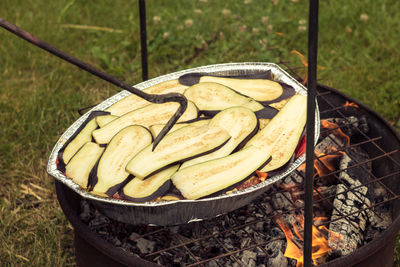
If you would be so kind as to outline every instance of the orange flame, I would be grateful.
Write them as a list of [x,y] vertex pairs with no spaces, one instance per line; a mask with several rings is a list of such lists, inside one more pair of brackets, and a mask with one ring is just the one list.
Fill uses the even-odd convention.
[[339,128],[338,124],[333,123],[326,120],[321,120],[321,126],[324,128],[331,129],[335,129],[331,131],[333,134],[339,137],[342,137],[347,141],[345,142],[347,146],[350,145],[350,138],[348,135],[344,134],[342,130]]
[[[284,233],[287,241],[287,244],[284,256],[289,258],[296,259],[297,261],[296,267],[300,267],[303,266],[304,259],[303,258],[303,250],[302,245],[300,241],[295,241],[298,239],[304,242],[304,237],[302,233],[304,228],[304,217],[299,215],[295,216],[296,222],[292,223],[293,232],[289,225],[284,221],[282,217],[275,218],[275,222],[277,223]],[[333,238],[342,240],[343,238],[341,235],[329,230],[324,226],[315,227],[313,224],[312,229],[312,259],[315,265],[317,264],[316,260],[321,257],[327,254],[332,248],[329,247],[328,240]],[[320,217],[314,218],[314,222],[326,220],[326,218]]]
[[353,102],[346,101],[346,103],[342,106],[346,107],[350,107],[359,108],[359,106]]
[[[299,52],[295,50],[292,50],[291,53],[294,54],[298,55],[301,61],[305,68],[306,68],[308,67],[308,63],[304,56]],[[308,75],[307,68],[306,71],[305,76],[302,83],[304,85],[306,85],[308,79]]]
[[314,167],[316,171],[315,177],[319,176],[320,177],[327,175],[332,172],[336,170],[335,163],[338,161],[335,161],[345,153],[341,151],[338,151],[337,150],[333,145],[330,149],[332,153],[333,151],[337,151],[336,153],[334,154],[326,155],[323,153],[318,153],[316,152],[318,158],[314,162]]
[[[302,84],[305,85],[307,84],[308,76],[308,72],[307,68],[308,66],[308,62],[304,55],[303,55],[299,52],[296,50],[292,50],[291,53],[297,55],[300,59],[302,63],[306,70],[305,77],[303,80]],[[325,68],[318,65],[317,64],[317,69],[323,69]]]

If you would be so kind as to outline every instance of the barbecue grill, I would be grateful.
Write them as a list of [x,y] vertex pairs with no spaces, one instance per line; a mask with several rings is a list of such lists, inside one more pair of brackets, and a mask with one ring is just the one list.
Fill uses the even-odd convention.
[[[349,255],[328,261],[327,266],[344,266],[348,265],[371,266],[381,265],[390,266],[393,261],[393,253],[396,235],[400,228],[400,222],[398,218],[399,205],[398,201],[399,187],[397,183],[400,168],[399,161],[399,136],[392,127],[373,111],[331,88],[319,85],[317,95],[322,119],[333,115],[342,119],[344,123],[339,128],[351,125],[343,108],[345,101],[349,100],[361,107],[359,111],[367,114],[370,130],[368,135],[356,126],[356,130],[360,132],[361,140],[353,141],[351,147],[363,146],[371,157],[365,162],[359,162],[355,164],[363,166],[369,162],[372,166],[372,170],[366,170],[369,178],[360,185],[347,188],[342,194],[355,191],[362,186],[380,185],[391,194],[388,199],[377,201],[372,205],[363,203],[359,209],[349,214],[340,213],[334,220],[346,220],[350,225],[356,223],[349,220],[350,216],[366,210],[374,211],[376,207],[387,206],[391,213],[392,224],[376,238]],[[272,254],[263,247],[272,240],[259,243],[253,238],[251,247],[244,247],[228,248],[220,238],[221,234],[237,231],[258,222],[254,221],[246,223],[236,220],[223,231],[211,232],[206,230],[206,234],[200,237],[179,242],[173,246],[156,251],[138,258],[117,249],[89,231],[86,226],[77,218],[77,214],[68,209],[69,204],[79,205],[79,197],[61,185],[57,183],[57,191],[62,207],[71,221],[76,222],[74,226],[76,230],[75,240],[77,251],[77,262],[83,266],[93,264],[98,259],[117,264],[136,265],[148,266],[155,257],[164,253],[173,253],[177,250],[189,255],[192,260],[191,265],[202,265],[214,262],[219,265],[218,260],[227,258],[239,265],[244,265],[237,257],[240,253],[249,249],[259,248],[268,260]],[[305,212],[304,254],[304,262],[306,266],[311,266],[312,228],[315,224],[312,219],[313,191],[321,197],[316,202],[323,202],[334,209],[333,199],[338,195],[324,196],[315,185],[312,179],[313,175],[313,135],[308,135],[307,144],[307,168],[305,178],[303,173],[297,173],[304,178],[305,190],[305,204],[303,208]],[[318,1],[310,1],[309,28],[309,58],[308,77],[309,99],[313,100],[315,96],[316,82],[316,72],[318,9]],[[210,238],[214,239],[223,249],[205,258],[194,256],[189,247],[194,243]],[[141,27],[143,80],[147,78],[147,64],[146,33],[145,24],[141,23]],[[313,105],[309,105],[308,116],[308,129],[315,129],[313,119],[314,109]],[[146,232],[142,237],[151,238],[157,236],[160,232],[169,231],[168,227]],[[346,169],[333,171],[325,175],[336,179],[338,184],[343,183],[340,179],[340,173],[347,170]],[[145,21],[144,1],[140,1],[141,21]],[[258,203],[256,205],[264,215],[263,220],[268,219],[268,214]],[[316,156],[317,161],[320,161],[320,157]],[[329,224],[332,220],[323,222]]]
[[[308,81],[309,94],[308,123],[308,132],[314,132],[314,97],[316,92],[322,118],[334,118],[340,122],[336,128],[322,131],[322,135],[327,135],[336,130],[351,127],[357,137],[351,140],[350,146],[344,147],[338,144],[339,149],[331,153],[346,152],[353,163],[345,168],[328,172],[313,181],[313,168],[314,156],[319,164],[329,170],[322,158],[330,155],[314,155],[314,135],[307,135],[307,161],[305,173],[297,170],[292,174],[302,178],[304,185],[305,204],[300,206],[287,197],[286,201],[294,208],[279,216],[305,211],[304,232],[304,264],[311,266],[312,228],[330,224],[343,220],[356,228],[358,222],[350,220],[353,216],[367,212],[375,216],[382,217],[378,210],[382,208],[389,211],[391,223],[380,235],[348,255],[327,260],[326,266],[336,266],[355,265],[362,266],[391,265],[393,261],[393,251],[396,235],[400,228],[399,211],[399,189],[398,179],[400,175],[400,137],[388,123],[373,111],[354,100],[331,88],[321,85],[316,86],[316,73],[318,1],[310,0],[309,56]],[[204,233],[198,238],[187,237],[183,240],[175,241],[175,245],[145,253],[141,252],[140,258],[100,238],[98,233],[91,232],[94,229],[82,222],[82,212],[79,218],[79,206],[83,202],[81,197],[60,183],[56,182],[57,194],[62,208],[75,229],[75,241],[77,261],[79,265],[137,265],[147,266],[157,263],[156,259],[167,254],[171,255],[184,253],[188,255],[189,266],[211,264],[218,266],[224,261],[243,265],[243,260],[239,259],[240,254],[255,249],[260,250],[263,263],[273,258],[273,251],[267,250],[265,246],[277,240],[286,239],[278,235],[271,239],[260,242],[251,235],[251,245],[227,246],[221,236],[241,230],[248,233],[248,228],[266,220],[273,220],[278,227],[276,214],[271,218],[270,213],[262,204],[262,200],[282,193],[282,191],[271,192],[256,199],[251,208],[264,216],[261,218],[243,222],[234,212],[247,212],[249,207],[230,213],[234,219],[222,229],[214,231],[208,228],[210,221],[195,224]],[[133,239],[137,243],[140,238],[154,240],[160,246],[164,240],[160,236],[174,236],[174,229],[167,227],[147,227],[143,232],[143,226],[132,225],[128,227],[137,235]],[[314,203],[323,203],[336,213],[336,217],[317,223],[312,221],[313,196],[318,196]],[[354,194],[358,208],[346,214],[334,204],[339,195]],[[324,178],[333,179],[335,184],[342,185],[346,190],[327,195],[314,185]],[[211,238],[222,248],[209,251],[209,247],[202,248],[207,252],[202,255],[194,254],[191,247]],[[357,185],[348,184],[341,175],[356,168],[362,169],[365,175]],[[372,196],[373,202],[360,198],[359,191],[363,188],[384,190],[387,196],[384,198]],[[147,54],[145,38],[145,24],[141,22],[142,30],[142,40],[143,78],[147,79]],[[366,116],[368,132],[365,128],[365,124],[354,123],[348,116]],[[368,159],[359,159],[351,154],[361,147],[368,155]],[[358,105],[357,110],[345,108],[347,100]],[[144,8],[144,1],[139,1],[142,21],[145,15]],[[214,226],[222,222],[221,218],[211,219]],[[108,225],[113,225],[118,228],[119,222],[108,221]],[[265,233],[265,228],[256,230]],[[330,258],[335,258],[335,254],[330,254]],[[292,187],[302,187],[298,184]]]
[[[110,264],[136,266],[149,266],[158,264],[153,260],[160,255],[186,253],[190,259],[189,266],[223,266],[222,262],[227,261],[244,266],[240,258],[244,251],[259,249],[258,258],[262,258],[263,262],[267,262],[274,252],[269,251],[264,247],[277,240],[285,240],[284,236],[279,235],[263,241],[257,240],[251,235],[251,243],[243,247],[239,245],[232,247],[226,246],[224,237],[235,234],[239,231],[251,231],[265,234],[265,229],[255,227],[258,223],[275,219],[262,203],[265,198],[273,198],[283,191],[269,192],[256,199],[253,203],[254,207],[253,212],[263,214],[263,217],[247,221],[240,219],[241,214],[247,216],[245,207],[233,212],[231,224],[220,227],[215,231],[211,228],[222,224],[224,218],[220,217],[203,222],[188,224],[189,228],[199,228],[204,235],[178,240],[172,245],[144,254],[140,258],[116,246],[109,241],[105,241],[98,233],[94,233],[81,219],[80,214],[81,197],[60,183],[56,184],[57,193],[61,206],[74,227],[77,263],[82,266],[105,263]],[[367,210],[376,211],[380,206],[390,210],[392,222],[389,227],[377,237],[351,254],[334,259],[320,266],[391,266],[393,262],[393,254],[396,236],[400,228],[399,209],[399,201],[400,187],[398,181],[400,174],[400,137],[390,125],[376,113],[355,100],[331,88],[318,84],[317,97],[321,116],[321,120],[334,116],[345,120],[338,127],[344,129],[353,123],[347,122],[349,114],[367,115],[369,128],[366,135],[362,125],[354,128],[358,137],[353,140],[350,147],[341,150],[351,150],[361,147],[369,153],[371,159],[360,161],[347,169],[331,171],[319,179],[325,179],[329,176],[334,178],[336,184],[344,184],[339,177],[341,172],[370,163],[373,167],[369,177],[361,186],[379,184],[386,189],[389,195],[387,199],[375,199],[375,203],[356,210],[355,214]],[[150,227],[143,230],[144,225],[127,225],[122,226],[139,233],[142,238],[160,243],[164,242],[163,235],[172,238],[175,231],[169,227]],[[193,254],[192,249],[194,245],[212,239],[214,244],[219,244],[221,250],[201,256]],[[318,187],[314,186],[314,191],[323,196],[314,202],[333,207],[333,198],[338,194],[324,195]],[[302,211],[303,207],[298,208],[288,199],[293,208],[282,213],[282,217],[297,211]],[[345,219],[350,224],[356,223],[348,219],[353,214],[343,214],[334,220]],[[345,108],[346,101],[357,104],[359,108]],[[326,135],[336,129],[321,130],[321,135]],[[355,192],[360,186],[350,186],[348,192]],[[296,170],[296,174],[304,178],[304,172]],[[325,220],[322,225],[329,225],[333,220]],[[202,250],[210,249],[205,244]],[[320,161],[324,156],[316,157]],[[117,223],[111,220],[110,224]]]

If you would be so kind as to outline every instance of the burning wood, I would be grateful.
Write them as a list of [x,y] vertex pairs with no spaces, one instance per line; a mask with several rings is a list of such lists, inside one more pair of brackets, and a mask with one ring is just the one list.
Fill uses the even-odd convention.
[[[274,220],[278,224],[285,234],[287,242],[287,244],[284,256],[286,257],[295,259],[297,262],[296,267],[303,266],[303,244],[304,238],[303,234],[304,226],[304,217],[301,215],[294,216],[294,221],[290,227],[283,219],[283,217],[279,217]],[[317,227],[313,225],[312,234],[312,258],[315,264],[317,264],[317,260],[322,257],[325,257],[332,249],[329,244],[328,240],[334,239],[339,242],[343,239],[341,235],[336,233],[329,230],[324,226]],[[313,222],[320,221],[327,218],[322,218],[316,217]]]
[[[340,161],[340,169],[342,170],[339,175],[339,178],[342,183],[337,185],[336,196],[333,203],[335,208],[333,211],[331,219],[332,221],[329,226],[329,229],[338,233],[342,234],[344,238],[343,242],[337,242],[337,240],[330,240],[329,245],[340,251],[342,255],[347,255],[363,244],[364,230],[365,232],[369,218],[373,217],[372,211],[366,208],[371,207],[371,200],[368,196],[368,187],[362,184],[358,178],[353,176],[355,171],[349,168],[356,163],[352,160],[346,153]],[[360,167],[354,167],[364,176],[370,175]]]

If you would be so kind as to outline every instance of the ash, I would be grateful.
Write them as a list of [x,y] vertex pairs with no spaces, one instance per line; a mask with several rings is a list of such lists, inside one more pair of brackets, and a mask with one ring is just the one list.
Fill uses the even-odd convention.
[[[206,266],[296,266],[296,260],[284,256],[287,245],[287,238],[278,223],[286,224],[293,234],[293,225],[298,224],[297,218],[302,214],[304,207],[303,172],[298,170],[279,182],[273,185],[261,196],[245,207],[212,219],[180,225],[167,227],[127,224],[110,219],[97,210],[87,200],[82,200],[80,218],[89,228],[111,244],[143,259],[164,266],[183,266],[195,264]],[[384,203],[389,198],[384,186],[376,182],[370,183],[372,172],[370,163],[358,164],[360,162],[368,162],[368,155],[360,148],[349,150],[345,148],[343,155],[334,162],[335,168],[342,171],[333,175],[324,175],[324,179],[315,178],[314,217],[327,217],[321,221],[314,221],[315,226],[325,225],[330,231],[341,235],[341,239],[332,238],[333,234],[326,234],[327,242],[332,250],[317,260],[318,264],[352,253],[354,250],[372,240],[387,228],[392,223],[388,206],[375,204]],[[321,152],[328,153],[328,147],[341,148],[345,146],[343,140],[333,135],[328,135],[321,138],[317,147]],[[302,237],[294,237],[292,241],[302,253]],[[346,127],[346,131],[351,133],[352,129]]]

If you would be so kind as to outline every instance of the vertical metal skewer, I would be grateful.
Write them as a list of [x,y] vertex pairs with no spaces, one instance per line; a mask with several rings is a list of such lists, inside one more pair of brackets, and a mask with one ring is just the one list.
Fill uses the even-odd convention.
[[139,0],[139,5],[140,25],[140,30],[141,50],[141,54],[142,74],[142,80],[145,81],[148,79],[148,58],[147,43],[147,39],[146,18],[146,5],[145,0]]
[[307,85],[308,89],[307,108],[307,124],[306,129],[307,133],[306,144],[306,167],[305,190],[305,210],[304,233],[304,250],[303,252],[304,266],[309,267],[312,265],[312,235],[313,213],[313,196],[314,156],[314,148],[315,116],[315,104],[316,88],[317,66],[318,29],[318,12],[319,0],[310,0],[309,9],[309,20],[308,43],[308,78]]

